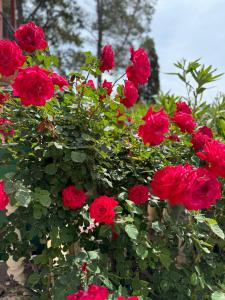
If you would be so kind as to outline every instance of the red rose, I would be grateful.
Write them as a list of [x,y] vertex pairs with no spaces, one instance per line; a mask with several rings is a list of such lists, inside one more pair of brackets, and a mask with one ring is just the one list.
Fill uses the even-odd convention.
[[128,108],[132,107],[136,102],[138,98],[138,91],[132,81],[126,80],[125,83],[125,85],[123,89],[124,96],[125,97],[120,99],[120,103],[121,103]]
[[139,126],[138,134],[142,139],[145,145],[146,144],[155,145],[159,145],[165,138],[165,133],[167,133],[169,129],[169,120],[168,116],[163,109],[158,110],[160,111],[154,112],[151,106],[148,111],[144,117],[143,116],[143,120],[145,120],[145,124]]
[[105,89],[108,95],[110,95],[112,91],[112,82],[108,82],[106,79],[103,81],[102,88],[104,88]]
[[10,121],[6,119],[2,118],[0,118],[0,134],[5,135],[3,136],[13,135],[14,133],[14,129],[12,129],[12,127],[13,123]]
[[141,204],[147,202],[150,196],[149,190],[147,186],[140,184],[141,185],[136,185],[130,188],[129,187],[128,195],[128,199],[132,201],[136,204]]
[[14,96],[20,96],[22,104],[26,106],[30,105],[41,106],[45,105],[47,100],[53,97],[54,93],[54,86],[48,72],[45,70],[37,66],[30,67],[23,69],[21,69],[17,75],[15,80],[13,84],[12,84]]
[[114,58],[114,54],[113,49],[111,45],[106,45],[102,48],[101,52],[100,65],[100,69],[102,72],[107,71],[108,71],[114,68],[115,63]]
[[177,134],[173,134],[169,136],[168,139],[174,141],[180,142],[180,139],[178,135]]
[[90,88],[95,89],[95,86],[93,80],[88,80],[84,85],[87,87],[92,87]]
[[180,165],[176,166],[169,166],[162,168],[164,169],[158,170],[154,175],[151,184],[153,194],[157,196],[162,200],[168,200],[172,205],[179,204],[181,203],[183,198],[185,195],[186,191],[187,179],[188,171],[193,169],[192,168],[192,167],[188,165],[182,166],[184,165]]
[[7,205],[9,204],[9,198],[7,194],[4,189],[4,182],[2,181],[0,181],[0,210],[5,210]]
[[132,296],[127,298],[122,296],[120,296],[116,299],[119,300],[137,300],[140,299],[136,296]]
[[221,185],[217,179],[210,171],[205,168],[196,168],[192,166],[188,165],[183,166],[179,165],[177,166],[172,166],[166,167],[161,170],[157,171],[154,176],[151,184],[154,194],[162,200],[168,200],[171,205],[179,204],[182,205],[189,210],[195,210],[207,208],[211,207],[221,196]]
[[192,109],[188,106],[186,102],[180,101],[179,100],[176,104],[176,111],[178,112],[182,112],[188,114],[192,114]]
[[196,152],[201,150],[203,149],[206,142],[211,140],[213,138],[213,134],[211,129],[206,126],[202,126],[204,127],[199,128],[196,132],[192,133],[191,143],[193,144],[193,147]]
[[142,85],[148,82],[148,78],[149,78],[151,74],[151,70],[150,61],[147,54],[143,48],[139,48],[136,52],[133,48],[130,49],[131,55],[131,60],[133,64],[128,66],[126,70],[127,78],[131,81],[137,86],[140,84]]
[[79,190],[74,186],[69,186],[65,188],[64,189],[62,192],[63,203],[65,207],[70,207],[68,208],[75,209],[80,208],[84,205],[86,198],[85,192],[83,190]]
[[3,104],[9,99],[10,95],[8,94],[0,94],[0,105]]
[[81,290],[74,294],[67,296],[67,300],[107,300],[109,293],[107,289],[107,288],[95,285],[96,284],[92,284],[90,285],[89,285],[88,289],[84,291],[82,290]]
[[13,75],[16,71],[20,67],[23,65],[26,60],[26,57],[22,55],[22,52],[18,45],[14,41],[4,40],[0,40],[0,74],[7,76]]
[[181,130],[183,132],[185,132],[192,133],[194,129],[196,126],[195,120],[192,116],[192,115],[186,113],[180,112],[175,112],[173,117],[172,120]]
[[212,128],[210,128],[206,126],[203,126],[199,128],[198,131],[199,133],[204,134],[211,138],[213,138],[213,133],[211,129]]
[[59,86],[60,90],[64,90],[63,89],[64,86],[68,86],[69,85],[67,79],[66,79],[58,74],[56,73],[54,73],[50,75],[51,77],[51,78],[53,85],[55,85]]
[[216,176],[220,176],[224,178],[225,178],[225,144],[220,142],[216,140],[211,140],[206,142],[202,151],[197,153],[200,159],[205,160],[208,162],[210,171],[212,171]]
[[195,168],[189,172],[188,179],[188,184],[185,198],[183,204],[188,210],[196,210],[209,208],[216,203],[217,200],[221,198],[221,185],[217,179],[210,171],[205,168]]
[[108,224],[112,224],[114,221],[115,216],[114,207],[115,207],[119,204],[118,203],[114,198],[111,198],[107,196],[99,196],[101,197],[97,198],[91,203],[90,208],[90,217],[96,221],[96,222]]
[[47,43],[45,39],[45,35],[43,29],[39,27],[34,23],[32,22],[28,22],[30,23],[20,25],[15,32],[14,36],[18,42],[19,46],[24,50],[28,52],[32,52],[38,49],[43,50],[47,47]]

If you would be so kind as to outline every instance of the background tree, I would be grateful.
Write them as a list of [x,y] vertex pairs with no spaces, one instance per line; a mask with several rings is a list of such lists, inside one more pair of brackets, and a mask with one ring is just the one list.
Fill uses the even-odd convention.
[[[115,54],[117,69],[121,69],[126,67],[130,54],[128,49],[132,46],[137,48],[143,45],[146,49],[151,59],[153,72],[148,86],[140,91],[142,94],[142,99],[148,100],[152,97],[152,93],[156,94],[159,88],[158,63],[154,42],[150,36],[151,32],[151,23],[154,12],[154,8],[156,0],[92,0],[85,1],[53,0],[46,1],[42,0],[23,0],[17,1],[18,19],[19,24],[29,21],[33,21],[44,28],[51,47],[61,59],[61,67],[68,70],[73,70],[83,63],[82,49],[85,48],[95,52],[99,58],[103,44],[112,44]],[[101,83],[101,75],[98,82]]]
[[154,95],[158,94],[159,88],[160,88],[159,73],[159,69],[158,56],[156,52],[154,41],[152,38],[145,38],[147,39],[143,42],[142,46],[147,52],[150,58],[151,62],[151,68],[152,72],[147,84],[139,88],[140,99],[142,100],[149,101],[154,101]]
[[[96,12],[97,16],[95,21],[93,23],[92,27],[97,33],[97,50],[96,52],[98,57],[100,57],[101,49],[103,45],[108,43],[112,44],[116,55],[116,61],[117,67],[125,67],[127,62],[126,57],[128,59],[129,54],[128,50],[130,46],[139,47],[145,42],[150,56],[154,57],[154,61],[153,66],[155,63],[158,65],[156,53],[153,40],[150,37],[152,17],[154,13],[154,6],[157,2],[154,0],[127,0],[123,1],[117,0],[113,1],[109,0],[95,0],[96,6]],[[153,85],[159,88],[159,81]],[[158,67],[153,71],[158,73]]]

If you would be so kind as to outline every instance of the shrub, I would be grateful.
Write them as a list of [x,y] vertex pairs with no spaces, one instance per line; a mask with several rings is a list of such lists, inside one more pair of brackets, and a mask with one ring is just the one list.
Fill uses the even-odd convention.
[[[2,162],[0,173],[2,179],[0,207],[4,209],[8,202],[17,208],[11,215],[6,216],[6,210],[1,210],[0,229],[2,241],[0,245],[0,255],[5,261],[10,254],[16,259],[24,257],[33,267],[27,283],[36,295],[31,299],[81,299],[85,295],[92,299],[127,299],[157,299],[210,299],[222,295],[225,288],[224,254],[225,244],[223,231],[225,218],[223,183],[223,172],[215,172],[225,161],[223,116],[216,120],[216,108],[198,100],[202,95],[206,84],[218,78],[212,70],[195,62],[189,64],[177,63],[177,67],[183,71],[177,75],[189,86],[187,76],[191,75],[197,84],[193,89],[194,101],[181,99],[171,95],[160,95],[155,104],[148,109],[141,104],[125,109],[135,104],[139,84],[145,83],[150,73],[150,64],[143,49],[131,50],[131,64],[127,67],[128,79],[124,85],[104,81],[103,86],[96,88],[90,76],[97,77],[101,72],[115,67],[112,47],[105,47],[100,62],[89,52],[85,53],[85,65],[80,69],[85,73],[71,73],[68,80],[53,72],[57,59],[50,55],[48,48],[23,54],[27,60],[12,82],[13,91],[3,90],[1,133],[2,141],[0,154]],[[191,142],[199,131],[201,135],[201,143],[196,152],[196,144]],[[215,135],[207,134],[210,130],[198,130],[199,126],[207,125],[212,127]],[[217,107],[225,105],[222,100]]]

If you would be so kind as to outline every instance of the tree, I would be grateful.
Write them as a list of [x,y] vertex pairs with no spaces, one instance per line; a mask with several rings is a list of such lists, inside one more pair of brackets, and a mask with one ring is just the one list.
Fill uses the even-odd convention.
[[159,75],[159,67],[158,58],[155,47],[154,40],[150,38],[148,38],[143,42],[142,46],[147,52],[150,58],[151,64],[151,72],[152,72],[147,84],[141,87],[140,87],[139,91],[140,97],[142,100],[149,101],[153,101],[153,96],[157,94],[158,94],[160,86]]
[[[150,38],[152,17],[154,13],[154,6],[157,0],[113,0],[90,0],[86,2],[63,0],[51,0],[47,1],[41,0],[23,0],[17,1],[18,19],[19,24],[29,21],[33,21],[42,27],[45,31],[51,47],[60,58],[62,69],[73,70],[83,63],[83,56],[81,53],[82,44],[85,43],[85,47],[95,51],[98,58],[100,59],[101,49],[104,44],[112,44],[115,53],[117,69],[125,68],[129,59],[129,48],[132,46],[137,48],[142,45],[146,46],[149,54],[152,59],[152,66],[158,65],[156,52],[152,38]],[[155,86],[154,93],[157,93],[159,85],[158,70],[157,66],[153,71],[151,82],[151,94],[152,92],[152,87]],[[98,79],[100,85],[101,79],[101,75]],[[146,41],[151,41],[149,45]]]
[[[125,67],[127,62],[126,57],[128,59],[129,52],[128,50],[130,46],[139,47],[146,40],[153,40],[148,37],[151,31],[151,22],[154,11],[155,0],[127,0],[123,1],[117,0],[113,1],[109,0],[95,0],[96,6],[96,12],[97,16],[94,21],[92,27],[97,33],[97,48],[96,52],[98,57],[100,57],[101,49],[103,45],[108,43],[113,45],[115,53],[117,67]],[[150,55],[155,57],[155,48]]]
[[80,36],[80,31],[83,27],[83,15],[77,1],[61,0],[50,0],[46,1],[42,0],[21,0],[17,1],[18,25],[29,21],[33,21],[44,29],[48,41],[50,46],[59,57],[64,64],[68,68],[75,65],[76,59],[80,54],[79,49],[82,43]]

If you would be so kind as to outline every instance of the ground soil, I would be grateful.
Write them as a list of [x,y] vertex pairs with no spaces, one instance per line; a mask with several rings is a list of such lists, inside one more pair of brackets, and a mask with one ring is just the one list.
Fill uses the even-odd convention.
[[24,287],[21,286],[7,276],[7,271],[6,273],[7,268],[5,263],[4,262],[0,262],[0,300],[26,300],[32,294],[29,290]]

